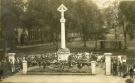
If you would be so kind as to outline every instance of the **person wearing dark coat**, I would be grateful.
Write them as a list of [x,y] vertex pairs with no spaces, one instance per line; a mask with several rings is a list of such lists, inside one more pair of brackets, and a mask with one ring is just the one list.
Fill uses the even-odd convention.
[[127,76],[127,66],[125,62],[123,62],[122,65],[122,74],[124,78]]
[[119,60],[118,65],[118,73],[120,77],[122,74],[122,64]]
[[1,81],[3,76],[3,72],[2,63],[0,61],[0,81]]
[[43,61],[43,69],[45,69],[47,65],[45,61]]
[[113,75],[117,75],[117,65],[116,61],[114,61],[113,66]]
[[130,67],[129,72],[130,78],[133,79],[134,72],[134,68],[132,67]]

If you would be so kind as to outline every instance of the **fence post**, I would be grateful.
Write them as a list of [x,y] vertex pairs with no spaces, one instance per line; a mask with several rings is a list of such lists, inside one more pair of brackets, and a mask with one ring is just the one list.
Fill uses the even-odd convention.
[[96,61],[91,61],[91,71],[93,75],[96,74],[96,67],[95,69],[96,65]]
[[104,53],[105,57],[105,66],[106,64],[105,68],[106,67],[105,69],[106,73],[105,71],[106,75],[111,75],[111,57],[112,53]]
[[27,61],[25,60],[25,56],[23,59],[23,64],[22,62],[23,66],[23,74],[27,74]]

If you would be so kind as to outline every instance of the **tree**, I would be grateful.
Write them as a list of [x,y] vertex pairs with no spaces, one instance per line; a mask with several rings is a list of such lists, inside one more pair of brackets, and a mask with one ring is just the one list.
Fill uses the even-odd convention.
[[97,39],[99,35],[96,34],[100,34],[101,36],[101,34],[97,32],[101,29],[103,29],[102,26],[103,22],[102,20],[102,16],[99,9],[98,8],[92,1],[89,1],[89,3],[85,0],[80,0],[76,2],[74,6],[73,13],[73,17],[71,17],[74,21],[75,19],[75,21],[78,26],[76,29],[81,30],[79,31],[82,35],[82,38],[84,43],[84,47],[85,47],[87,46],[86,41],[92,38],[93,37],[92,32],[96,32],[93,34],[95,35],[95,39],[93,40],[97,40]]
[[129,25],[133,25],[135,22],[134,18],[135,18],[134,14],[135,12],[135,2],[133,1],[127,2],[129,1],[121,1],[119,7],[119,22],[122,26],[124,38],[125,48],[127,48],[126,42],[127,44],[127,39],[126,35],[129,34],[131,39],[132,39],[133,35],[133,31],[132,33],[133,27]]
[[[135,19],[135,17],[133,13],[135,13],[135,2],[134,1],[128,2],[129,1],[124,1],[120,3],[120,9],[123,16],[125,16],[125,17],[127,24],[126,30],[128,35],[129,35],[131,40],[133,39],[134,33],[134,27],[133,29],[135,22],[134,17]],[[122,8],[123,7],[125,8]]]
[[58,17],[59,12],[57,10],[58,5],[59,7],[60,0],[56,0],[58,1],[54,0],[53,1],[47,0],[38,0],[40,1],[34,0],[30,0],[27,12],[26,13],[26,19],[24,20],[24,24],[25,24],[27,28],[31,28],[36,27],[42,30],[44,32],[42,33],[47,33],[47,35],[45,35],[49,38],[48,40],[49,42],[53,42],[54,46],[56,43],[56,41],[60,31],[59,20],[59,15]]
[[115,32],[111,34],[114,35],[114,39],[116,44],[115,47],[116,48],[120,47],[119,46],[119,42],[120,38],[119,40],[120,37],[119,36],[121,32],[120,31],[119,20],[118,19],[119,7],[118,9],[119,6],[118,1],[113,1],[113,2],[110,6],[105,9],[104,8],[104,13],[106,24],[107,29],[108,27],[109,33],[112,28],[114,31]]
[[118,33],[121,28],[122,28],[122,32],[124,39],[124,48],[127,48],[127,33],[130,37],[130,39],[132,39],[134,35],[134,27],[133,29],[134,18],[133,20],[134,16],[133,14],[135,11],[135,5],[134,7],[135,2],[130,1],[132,2],[125,1],[117,2],[119,1],[114,1],[112,5],[111,5],[107,8],[105,9],[104,13],[106,17],[105,16],[107,23],[107,27],[109,28],[113,28],[115,31],[115,39],[116,41],[120,40],[118,38],[119,34]]
[[130,23],[128,25],[127,23],[126,30],[128,35],[129,35],[131,41],[134,37],[135,28],[133,27],[135,27],[134,24]]
[[5,44],[5,48],[9,47],[11,50],[15,49],[15,45],[16,47],[15,42],[15,38],[14,29],[21,25],[20,16],[22,14],[23,10],[23,2],[22,4],[21,0],[1,0],[1,20],[2,28],[4,35]]

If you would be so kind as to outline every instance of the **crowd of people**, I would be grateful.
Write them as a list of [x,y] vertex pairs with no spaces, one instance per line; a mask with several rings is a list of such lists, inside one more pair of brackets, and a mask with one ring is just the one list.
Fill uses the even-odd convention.
[[121,61],[115,60],[113,60],[112,63],[112,74],[116,76],[118,75],[119,76],[126,77],[128,75],[131,77],[129,78],[133,78],[133,77],[135,73],[135,64],[130,65],[132,64],[127,64],[126,60]]
[[4,57],[0,62],[0,80],[8,76],[13,74],[22,69],[22,62],[21,58],[17,57],[16,58],[14,63],[11,59],[9,61],[8,57]]

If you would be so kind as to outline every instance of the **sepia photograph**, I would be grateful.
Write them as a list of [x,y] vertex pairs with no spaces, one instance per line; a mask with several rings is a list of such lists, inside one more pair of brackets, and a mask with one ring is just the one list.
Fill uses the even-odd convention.
[[0,0],[0,83],[135,83],[135,0]]

